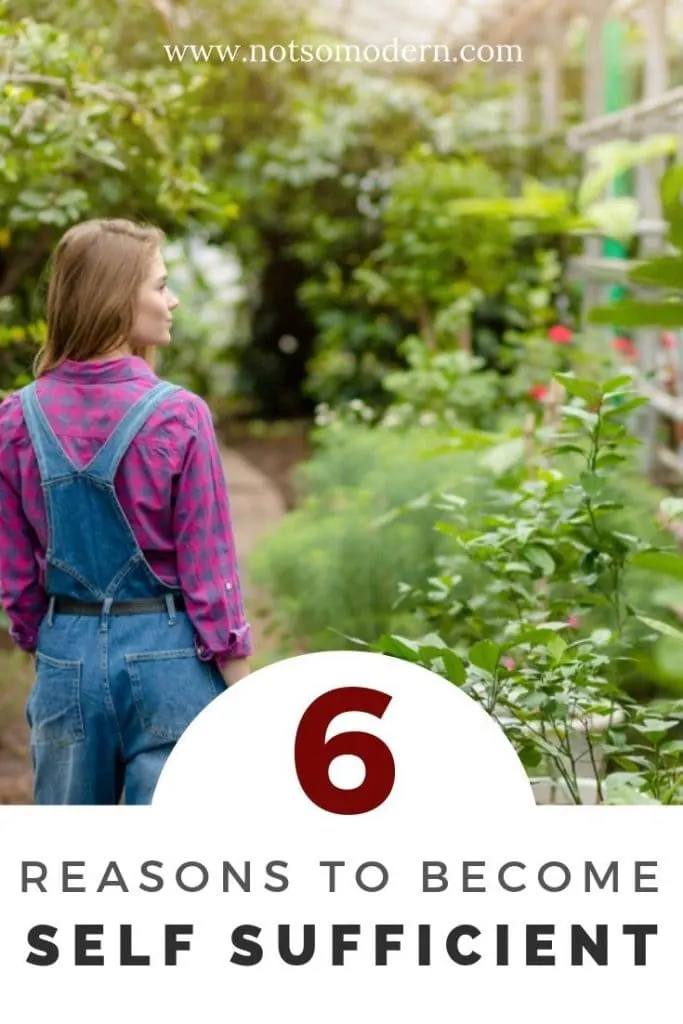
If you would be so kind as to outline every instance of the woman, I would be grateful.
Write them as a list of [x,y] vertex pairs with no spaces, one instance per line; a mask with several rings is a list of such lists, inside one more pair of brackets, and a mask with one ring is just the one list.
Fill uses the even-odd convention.
[[16,644],[36,657],[36,680],[27,702],[34,772],[34,800],[40,804],[89,804],[149,804],[161,770],[176,741],[198,713],[227,686],[248,675],[249,627],[245,620],[227,495],[210,412],[203,399],[158,379],[150,365],[158,348],[170,345],[172,313],[179,303],[168,287],[159,231],[122,220],[93,220],[67,230],[54,252],[47,299],[47,338],[34,367],[36,380],[0,404],[0,595]]

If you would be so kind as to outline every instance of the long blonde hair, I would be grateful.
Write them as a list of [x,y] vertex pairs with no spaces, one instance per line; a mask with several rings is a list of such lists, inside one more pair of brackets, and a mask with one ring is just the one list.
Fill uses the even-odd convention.
[[[60,365],[66,359],[81,361],[106,355],[130,339],[134,321],[137,296],[157,252],[164,240],[163,232],[155,227],[143,226],[124,219],[94,219],[75,225],[62,236],[51,258],[46,314],[46,340],[34,362],[34,375],[38,377]],[[156,351],[154,345],[131,349],[154,367]]]

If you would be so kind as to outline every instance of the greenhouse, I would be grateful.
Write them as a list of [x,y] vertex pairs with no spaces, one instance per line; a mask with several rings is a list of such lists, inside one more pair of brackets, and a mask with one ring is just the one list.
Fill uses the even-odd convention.
[[[55,313],[58,242],[83,221],[124,219],[162,231],[171,336],[150,361],[155,374],[199,398],[214,432],[230,503],[238,574],[225,587],[241,593],[252,640],[251,671],[301,653],[367,649],[422,665],[468,693],[500,725],[528,773],[538,803],[683,804],[683,215],[683,1],[666,0],[272,0],[187,3],[183,0],[4,0],[0,25],[0,81],[0,431],[0,558],[0,803],[32,803],[31,740],[24,709],[35,682],[36,656],[20,621],[31,586],[15,579],[8,546],[37,543],[36,565],[44,565],[39,510],[21,534],[11,516],[28,444],[12,409],[47,359],[61,322]],[[72,425],[75,452],[85,453],[97,430]],[[85,281],[75,271],[65,277],[64,307]],[[216,497],[204,490],[193,514],[203,522]],[[52,596],[35,566],[35,595]],[[200,651],[213,649],[195,621]],[[65,350],[76,362],[75,327]],[[101,292],[100,311],[109,316],[110,295]]]

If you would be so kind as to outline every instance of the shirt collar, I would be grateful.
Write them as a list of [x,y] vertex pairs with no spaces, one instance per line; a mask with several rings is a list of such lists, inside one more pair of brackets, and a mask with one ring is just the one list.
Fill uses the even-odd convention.
[[97,361],[77,361],[69,359],[64,360],[60,365],[46,374],[53,379],[72,383],[85,384],[105,384],[114,383],[137,379],[153,379],[155,375],[150,366],[139,356],[124,356],[107,360]]

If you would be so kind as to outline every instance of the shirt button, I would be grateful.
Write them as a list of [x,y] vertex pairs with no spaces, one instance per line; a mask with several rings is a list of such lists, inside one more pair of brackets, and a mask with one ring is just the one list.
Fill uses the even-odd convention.
[[225,588],[227,592],[231,592],[233,588],[233,584],[230,582],[226,582],[225,584]]

